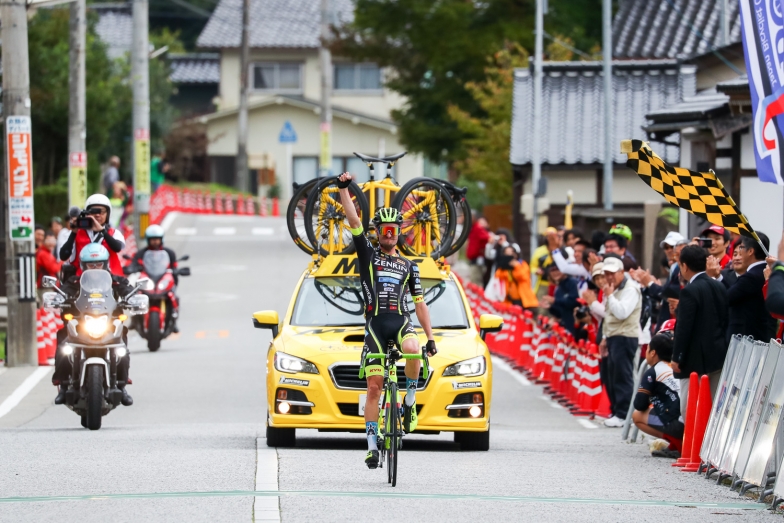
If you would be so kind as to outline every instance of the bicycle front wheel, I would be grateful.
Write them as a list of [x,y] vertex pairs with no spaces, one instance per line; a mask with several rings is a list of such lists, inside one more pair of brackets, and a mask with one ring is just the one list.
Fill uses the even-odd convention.
[[[337,177],[330,177],[323,180],[316,185],[311,192],[305,208],[306,231],[308,238],[313,246],[318,246],[318,252],[324,256],[332,254],[349,254],[354,252],[353,238],[339,194],[339,189],[337,185]],[[369,218],[368,201],[357,184],[352,181],[348,189],[363,227],[367,231]]]
[[388,403],[386,417],[387,431],[387,435],[389,446],[387,453],[388,481],[394,487],[396,486],[397,466],[399,439],[402,434],[402,428],[398,405],[398,389],[396,383],[390,383],[389,392],[387,399]]
[[456,224],[456,210],[449,190],[441,184],[429,178],[415,178],[404,185],[398,193],[392,206],[399,210],[403,218],[398,245],[403,253],[410,256],[429,256],[436,259],[445,254],[451,245],[454,236]]

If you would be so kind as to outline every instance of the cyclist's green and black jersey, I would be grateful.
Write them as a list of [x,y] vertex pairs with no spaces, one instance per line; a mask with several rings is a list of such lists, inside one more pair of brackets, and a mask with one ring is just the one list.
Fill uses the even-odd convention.
[[365,376],[383,376],[383,362],[378,359],[365,359],[366,354],[386,353],[387,349],[387,341],[393,341],[400,349],[405,340],[411,338],[416,339],[417,335],[410,319],[406,296],[407,289],[411,294],[415,304],[424,300],[418,267],[415,263],[402,257],[388,255],[379,248],[374,248],[361,227],[352,230],[354,243],[356,247],[363,298],[365,302],[367,320],[362,357],[365,367]]
[[357,253],[361,287],[366,310],[366,317],[370,318],[382,314],[408,315],[407,302],[405,298],[406,290],[410,291],[414,304],[424,300],[418,267],[415,263],[405,258],[386,254],[379,248],[374,248],[361,227],[352,230],[353,238]]

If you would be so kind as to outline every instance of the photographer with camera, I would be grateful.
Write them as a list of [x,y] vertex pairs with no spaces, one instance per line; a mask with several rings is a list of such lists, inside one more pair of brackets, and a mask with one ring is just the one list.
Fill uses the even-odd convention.
[[109,252],[109,268],[111,273],[118,276],[123,276],[123,272],[119,254],[125,246],[125,239],[120,231],[109,226],[109,221],[111,210],[111,203],[105,195],[99,194],[94,194],[87,199],[85,209],[75,219],[75,226],[67,240],[60,250],[59,256],[62,261],[68,260],[76,269],[76,275],[80,277],[82,270],[76,261],[84,247],[92,243],[102,244]]

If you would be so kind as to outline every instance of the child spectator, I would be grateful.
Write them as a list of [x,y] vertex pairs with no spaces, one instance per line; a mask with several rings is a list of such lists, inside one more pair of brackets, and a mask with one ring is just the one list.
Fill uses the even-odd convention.
[[640,386],[634,399],[634,410],[632,418],[636,426],[642,431],[655,437],[664,439],[670,443],[670,448],[666,451],[657,451],[656,456],[677,458],[681,449],[684,427],[680,411],[679,382],[674,377],[669,364],[672,358],[674,336],[671,331],[664,331],[653,337],[646,353],[646,360],[650,368],[644,373]]

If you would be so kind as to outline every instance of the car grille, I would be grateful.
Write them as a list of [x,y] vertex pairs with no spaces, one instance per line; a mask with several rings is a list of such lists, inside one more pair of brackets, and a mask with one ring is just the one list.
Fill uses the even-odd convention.
[[[344,389],[366,390],[366,380],[358,377],[360,366],[357,364],[338,364],[330,368],[330,372],[333,382],[337,388]],[[397,373],[398,388],[404,391],[406,384],[406,377],[403,371],[403,367],[399,367]],[[417,390],[423,390],[433,373],[431,372],[426,382],[423,377],[422,367],[420,369]]]
[[[342,415],[349,416],[360,416],[358,402],[352,403],[339,403],[337,404],[339,408]],[[423,411],[424,405],[417,404],[417,410],[418,416]]]

